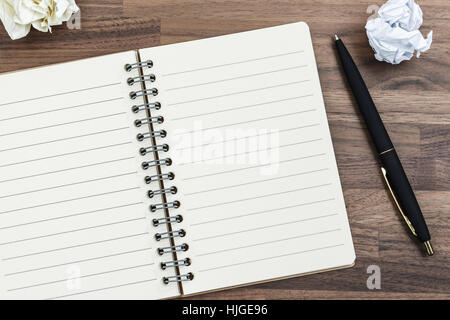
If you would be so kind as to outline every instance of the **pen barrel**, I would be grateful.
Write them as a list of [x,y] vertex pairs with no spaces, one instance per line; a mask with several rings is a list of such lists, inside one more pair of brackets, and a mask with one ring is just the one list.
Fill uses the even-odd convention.
[[393,146],[388,134],[367,88],[350,54],[341,40],[337,40],[336,43],[337,50],[350,87],[359,106],[360,111],[363,116],[369,132],[373,140],[375,147],[379,153],[381,153],[394,147]]
[[396,151],[394,149],[379,156],[381,161],[381,162],[386,171],[386,176],[404,213],[411,223],[414,228],[419,240],[423,242],[430,240],[430,234],[418,203]]

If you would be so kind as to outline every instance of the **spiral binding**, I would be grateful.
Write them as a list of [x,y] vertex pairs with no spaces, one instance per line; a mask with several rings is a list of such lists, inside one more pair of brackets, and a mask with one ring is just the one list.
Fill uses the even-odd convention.
[[[153,152],[163,151],[166,152],[169,150],[169,146],[167,144],[163,144],[161,145],[155,145],[153,146],[140,148],[140,150],[139,151],[142,156],[144,156],[148,153]],[[170,180],[172,180],[171,178]]]
[[183,217],[181,215],[177,215],[175,216],[171,216],[152,220],[153,225],[156,227],[162,224],[177,223],[179,223],[183,221]]
[[[169,173],[153,175],[151,176],[146,176],[144,179],[146,184],[150,184],[153,182],[165,180],[172,180],[176,177],[175,176],[173,172],[169,172]],[[159,146],[154,146],[157,147]]]
[[187,234],[186,233],[184,229],[180,229],[175,231],[171,231],[160,233],[156,233],[155,235],[155,239],[158,241],[166,239],[174,238],[179,237],[183,237]]
[[156,204],[150,206],[150,210],[151,212],[155,212],[159,210],[169,209],[173,208],[176,209],[180,207],[180,202],[178,201],[174,201],[172,202],[168,202]]
[[[144,74],[144,69],[149,69],[153,67],[153,61],[149,60],[125,65],[125,71],[130,72],[137,68],[140,71],[138,76],[128,77],[127,84],[131,87],[139,83],[142,89],[131,91],[129,95],[132,101],[142,96],[145,103],[134,105],[130,108],[135,115],[142,114],[145,116],[135,120],[134,125],[138,128],[147,125],[150,131],[137,134],[136,139],[139,142],[151,141],[151,146],[139,148],[139,152],[141,156],[145,156],[150,153],[158,155],[154,160],[149,160],[143,161],[141,165],[143,170],[147,170],[154,167],[158,169],[158,174],[145,176],[144,180],[146,184],[152,185],[156,182],[161,188],[148,190],[147,195],[150,199],[160,194],[165,199],[165,195],[170,194],[175,195],[179,190],[174,186],[164,187],[164,181],[169,181],[175,178],[174,172],[162,173],[161,168],[164,166],[168,167],[172,165],[172,160],[168,158],[159,159],[159,153],[167,152],[169,148],[168,144],[163,143],[159,144],[154,143],[156,139],[164,139],[167,135],[167,130],[153,130],[153,124],[163,124],[165,119],[161,116],[152,116],[150,112],[154,110],[158,111],[163,107],[159,101],[149,102],[149,98],[157,96],[159,92],[157,88],[146,89],[144,84],[156,82],[156,75],[152,73],[148,74]],[[179,268],[191,265],[191,258],[176,259],[176,252],[184,252],[189,249],[189,245],[185,243],[179,245],[175,244],[175,238],[184,238],[187,232],[183,229],[172,230],[172,224],[181,223],[183,219],[182,215],[170,215],[170,211],[179,208],[181,204],[178,200],[170,202],[166,201],[148,206],[152,213],[162,210],[166,213],[165,217],[152,219],[152,223],[154,227],[166,225],[168,231],[155,233],[155,237],[156,241],[161,241],[168,240],[171,245],[157,248],[158,254],[162,256],[167,254],[171,255],[175,259],[169,261],[161,262],[160,266],[163,271],[169,268],[175,268],[177,272],[176,276],[163,277],[163,283],[167,284],[172,283],[179,283],[185,281],[191,281],[194,277],[192,272],[180,274]]]
[[190,258],[186,258],[184,259],[172,261],[162,262],[161,264],[161,268],[164,270],[169,267],[189,266],[191,265],[191,260]]
[[161,255],[167,254],[169,253],[184,252],[188,250],[189,249],[189,245],[185,243],[178,245],[165,247],[161,247],[157,249],[158,254]]
[[147,192],[149,198],[153,198],[155,195],[162,194],[176,194],[178,190],[175,186],[171,186],[173,187],[167,188],[156,190],[149,190],[148,193]]
[[189,281],[193,280],[194,276],[194,274],[190,272],[189,273],[181,275],[173,276],[169,277],[165,277],[163,278],[163,282],[166,284],[168,284],[172,282],[176,282]]
[[161,104],[158,102],[155,102],[151,103],[146,103],[139,105],[135,105],[131,108],[134,113],[138,113],[142,111],[151,110],[153,109],[158,110],[161,108]]
[[131,77],[127,79],[127,82],[130,86],[136,84],[134,83],[145,82],[153,82],[157,79],[156,78],[154,74],[151,74],[147,75],[139,76],[135,77]]
[[153,67],[153,62],[150,60],[146,60],[148,61],[134,63],[132,64],[126,64],[125,66],[125,70],[128,72],[132,71],[134,69],[142,68],[146,67],[151,68]]
[[159,117],[148,117],[141,119],[139,119],[135,120],[135,126],[137,127],[141,127],[142,125],[146,125],[156,123],[161,124],[164,122],[164,118],[161,116],[157,116]]
[[139,97],[144,96],[154,96],[158,95],[158,91],[156,88],[152,88],[150,89],[144,89],[136,91],[131,91],[129,94],[130,98],[133,100]]
[[143,170],[146,170],[150,168],[150,167],[161,166],[171,166],[172,162],[173,161],[169,158],[165,158],[167,159],[162,159],[147,161],[142,162],[142,166]]
[[137,138],[137,140],[141,142],[143,140],[155,137],[165,138],[167,134],[168,133],[164,130],[159,130],[161,131],[155,131],[144,133],[139,133],[136,138]]

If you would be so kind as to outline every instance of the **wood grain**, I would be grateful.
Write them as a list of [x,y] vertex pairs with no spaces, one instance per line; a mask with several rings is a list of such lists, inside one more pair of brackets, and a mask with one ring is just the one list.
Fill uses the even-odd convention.
[[[4,30],[0,28],[0,72],[5,72],[132,49],[203,38],[304,20],[310,25],[329,120],[357,255],[356,267],[350,269],[285,280],[197,296],[200,299],[341,299],[412,299],[450,299],[450,125],[450,2],[446,0],[419,1],[424,12],[423,33],[434,30],[434,41],[430,50],[420,58],[394,66],[376,61],[368,44],[364,29],[368,5],[382,5],[383,0],[244,0],[100,0],[94,1],[78,0],[81,10],[81,30],[70,30],[65,26],[55,27],[52,35],[33,31],[24,39],[11,41]],[[338,32],[358,64],[389,131],[421,204],[430,229],[437,254],[431,258],[424,257],[422,248],[409,236],[384,187],[379,168],[365,128],[339,66],[331,35]],[[381,290],[370,291],[366,288],[367,267],[374,264],[380,266],[382,277]]]

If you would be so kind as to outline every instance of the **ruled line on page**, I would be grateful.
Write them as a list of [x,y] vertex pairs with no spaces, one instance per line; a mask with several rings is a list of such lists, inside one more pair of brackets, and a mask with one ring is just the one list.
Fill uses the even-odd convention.
[[281,242],[286,241],[303,238],[312,236],[341,231],[341,229],[332,229],[334,230],[329,230],[307,234],[304,234],[296,236],[269,241],[257,243],[255,244],[237,247],[226,249],[209,252],[204,253],[200,254],[197,254],[197,257],[204,256],[212,255],[214,254],[228,252],[238,250],[255,247],[263,245]]
[[31,175],[23,176],[15,178],[3,180],[0,180],[0,184],[2,183],[9,182],[31,178],[58,173],[87,168],[100,165],[107,164],[134,159],[134,157],[125,157],[127,158],[123,158],[106,161],[99,162],[85,165],[81,166],[67,168],[53,171],[49,171]]
[[116,97],[118,98],[114,98],[98,101],[87,103],[77,105],[73,106],[55,109],[40,112],[32,113],[28,113],[23,115],[11,117],[9,118],[0,119],[0,123],[2,121],[14,120],[15,119],[20,119],[28,117],[56,112],[68,110],[82,107],[87,106],[109,102],[116,101],[124,99],[124,97]]
[[56,204],[65,203],[73,201],[81,200],[96,197],[107,195],[124,192],[134,190],[140,189],[140,187],[131,187],[133,188],[128,188],[109,192],[96,194],[82,197],[75,198],[64,200],[48,203],[43,204],[34,206],[18,208],[16,209],[5,211],[0,212],[0,215],[3,214],[15,212],[24,210],[53,205]]
[[81,228],[66,231],[49,234],[37,236],[35,237],[26,238],[0,243],[0,246],[8,245],[23,242],[41,239],[56,236],[83,231],[106,227],[114,225],[123,224],[127,223],[142,220],[147,218],[144,217],[139,217],[141,218],[137,218],[119,221],[109,223],[105,224],[97,225]]
[[309,221],[317,219],[324,218],[332,216],[334,216],[337,214],[331,214],[333,215],[329,215],[318,217],[313,218],[296,220],[277,224],[273,224],[266,226],[255,228],[248,229],[234,232],[227,233],[204,237],[202,238],[194,239],[194,241],[202,241],[207,240],[224,237],[234,235],[250,232],[273,228],[277,227],[282,226],[299,223],[300,222]]
[[284,145],[262,149],[260,149],[238,153],[217,157],[199,160],[200,161],[195,161],[184,163],[180,163],[179,166],[183,166],[197,163],[201,163],[207,161],[220,159],[224,159],[229,157],[247,154],[249,154],[261,151],[266,151],[270,150],[299,145],[301,144],[315,142],[323,140],[322,138],[318,138],[316,139],[303,141]]
[[67,187],[94,182],[122,177],[137,174],[137,171],[133,171],[135,172],[130,172],[99,178],[87,180],[60,185],[49,187],[38,189],[18,193],[1,196],[0,199],[8,198],[21,195],[28,194],[45,191],[57,189]]
[[53,128],[68,125],[97,120],[126,114],[125,110],[124,112],[116,113],[105,115],[90,118],[73,121],[62,123],[41,127],[30,129],[14,132],[2,134],[0,134],[0,137],[9,136],[22,133],[26,133],[41,130]]
[[239,187],[248,185],[266,182],[271,181],[279,180],[283,179],[290,178],[302,175],[320,172],[322,172],[330,169],[328,168],[323,168],[319,169],[313,170],[289,174],[290,175],[280,176],[273,178],[258,180],[245,183],[241,183],[233,185],[214,188],[202,190],[203,191],[197,191],[183,194],[186,196],[191,196],[193,195],[206,193],[216,191]]
[[108,133],[129,129],[129,127],[122,127],[120,128],[116,128],[108,130],[100,131],[97,132],[70,137],[58,139],[46,141],[32,144],[9,148],[7,149],[0,150],[0,152],[3,152],[15,150],[31,147],[37,146],[59,142],[65,141],[97,135]]
[[[230,123],[223,125],[215,126],[202,129],[203,132],[214,129],[224,128],[233,126],[238,125],[245,124],[273,119],[286,117],[299,114],[316,111],[317,110],[315,107],[314,109],[310,109],[296,112],[278,115],[269,117],[254,119],[246,121]],[[178,136],[196,132],[196,130],[189,130],[191,131],[186,131],[179,133],[175,133],[174,136]]]
[[[104,272],[93,273],[77,277],[80,278],[85,278],[99,276],[112,273],[130,270],[136,269],[144,267],[148,267],[154,265],[154,263],[147,263],[149,264],[144,264],[133,266],[118,269],[103,271]],[[54,284],[67,281],[67,279],[59,279],[61,280],[56,280],[40,283],[35,284],[26,286],[9,289],[7,291],[12,292],[10,291],[15,291],[27,289],[42,286]]]
[[34,101],[47,98],[59,96],[68,94],[81,92],[91,90],[103,88],[113,86],[120,85],[120,81],[116,83],[108,84],[104,85],[86,88],[70,91],[55,94],[51,95],[44,96],[28,99],[15,101],[6,103],[0,104],[0,107],[8,105],[11,105],[24,102],[33,101]]
[[152,247],[146,247],[148,248],[144,248],[133,250],[115,253],[113,254],[90,258],[72,261],[70,261],[63,263],[46,266],[31,269],[23,270],[5,274],[4,276],[7,277],[12,276],[16,276],[21,274],[49,269],[63,266],[92,261],[109,258],[124,255],[136,253],[146,251],[153,249]]
[[344,243],[330,246],[316,248],[307,250],[299,251],[281,255],[269,257],[258,259],[242,262],[233,264],[225,265],[220,266],[207,269],[199,270],[196,272],[204,272],[231,267],[251,263],[263,261],[280,258],[299,254],[306,253],[323,250],[339,247],[345,245],[343,244]]
[[224,205],[252,200],[274,196],[282,194],[290,193],[300,191],[323,187],[328,186],[333,184],[331,183],[327,183],[325,184],[315,185],[307,187],[290,190],[285,191],[281,192],[267,194],[259,196],[253,197],[234,200],[220,203],[216,203],[211,205],[201,206],[199,207],[187,208],[186,211],[194,211],[212,207],[215,207]]
[[[231,141],[237,141],[245,139],[259,136],[259,134],[254,134],[256,135],[249,135],[244,137],[236,138],[232,138],[213,143],[208,143],[186,147],[179,148],[175,147],[174,150],[187,150],[202,147],[220,144]],[[316,124],[312,124],[285,129],[274,131],[276,132],[268,132],[269,137],[271,134],[278,133],[282,133],[296,130],[308,128],[313,127],[320,125],[319,123],[314,123]]]
[[276,103],[288,101],[295,100],[312,96],[315,94],[308,94],[306,95],[298,96],[290,98],[275,100],[270,101],[261,103],[242,106],[230,108],[223,108],[220,110],[212,112],[209,112],[198,114],[168,119],[171,121],[175,121],[182,120],[190,118],[201,117],[208,115],[233,111],[244,109],[261,106]]
[[218,222],[220,222],[228,220],[232,220],[245,217],[263,214],[266,213],[280,213],[282,210],[295,208],[307,205],[312,205],[316,204],[335,200],[335,198],[330,198],[326,199],[309,202],[296,204],[290,206],[280,207],[272,209],[253,212],[248,213],[235,216],[218,219],[210,220],[202,222],[191,224],[191,227]]
[[[148,267],[154,265],[154,263],[147,263],[149,264],[144,264],[117,269],[104,271],[103,272],[93,273],[85,275],[80,276],[77,278],[83,278],[99,276],[112,273],[130,270],[136,269],[144,267]],[[41,286],[54,284],[67,281],[67,279],[68,278],[64,279],[57,280],[41,283],[20,287],[9,289],[6,291],[14,291],[27,289],[36,287]]]
[[224,82],[231,81],[253,77],[281,72],[286,71],[293,70],[305,67],[307,67],[307,65],[299,65],[270,71],[256,73],[228,78],[219,80],[200,83],[189,85],[182,86],[178,87],[174,87],[166,89],[166,91],[171,91],[202,86],[212,84],[220,83]]
[[140,233],[124,236],[112,238],[91,242],[74,245],[65,247],[58,248],[42,251],[34,252],[22,255],[15,256],[4,258],[3,257],[2,261],[7,261],[28,257],[38,255],[55,252],[65,250],[77,248],[87,246],[94,245],[102,243],[114,241],[126,239],[134,237],[137,237],[145,235],[148,236],[147,232],[143,233]]
[[168,103],[167,106],[172,106],[202,101],[220,98],[223,97],[232,96],[253,92],[281,87],[297,84],[307,82],[312,80],[308,79],[306,80],[302,80],[291,82],[275,85],[253,89],[242,91],[233,92],[225,94],[208,97],[200,98],[192,100],[180,101],[172,103]]
[[[263,167],[270,166],[273,164],[271,163],[267,164],[264,164],[235,169],[223,171],[207,174],[182,178],[183,181],[191,180],[196,179],[208,177],[218,175],[236,172],[248,170]],[[318,153],[320,154],[316,154],[302,157],[278,161],[279,164],[296,161],[306,159],[322,156],[326,155],[326,153]]]
[[150,279],[127,283],[119,285],[106,287],[102,288],[84,291],[76,293],[69,294],[55,297],[49,298],[46,300],[51,300],[63,298],[73,296],[90,293],[107,290],[118,288],[126,286],[135,285],[144,283],[151,282],[156,280],[156,278],[152,278]]
[[296,54],[305,52],[302,50],[298,50],[300,51],[296,51],[285,53],[279,54],[250,59],[238,61],[222,64],[209,66],[193,69],[182,71],[175,72],[171,73],[162,74],[162,76],[171,76],[185,73],[189,73],[199,71],[211,69],[228,66],[256,61],[262,60],[279,57]]
[[0,168],[16,165],[33,162],[42,160],[46,160],[65,156],[78,154],[93,151],[111,148],[119,146],[127,145],[133,143],[130,141],[126,141],[128,142],[125,142],[109,145],[93,148],[77,151],[66,153],[56,155],[52,156],[38,158],[12,163],[1,165],[0,164]]
[[110,207],[94,210],[71,214],[63,216],[61,216],[45,219],[39,220],[13,225],[0,227],[0,232],[2,230],[20,227],[35,224],[52,221],[64,219],[93,213],[103,212],[107,211],[112,210],[138,205],[142,205],[143,204],[142,200],[141,202],[138,202],[126,204],[118,206]]

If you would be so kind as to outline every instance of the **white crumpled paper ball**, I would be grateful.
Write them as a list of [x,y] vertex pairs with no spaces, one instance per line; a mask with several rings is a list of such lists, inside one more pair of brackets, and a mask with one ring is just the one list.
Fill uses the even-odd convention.
[[0,0],[0,17],[6,30],[11,38],[13,40],[21,38],[28,34],[31,26],[42,32],[51,32],[51,26],[59,25],[69,20],[73,13],[78,12],[79,9],[74,0]]
[[385,61],[392,64],[397,64],[405,60],[410,60],[413,56],[416,50],[418,58],[421,52],[425,52],[430,48],[432,40],[432,30],[428,33],[426,40],[418,29],[419,29],[423,21],[423,15],[420,6],[412,0],[389,0],[379,9],[377,18],[369,20],[366,25],[366,31],[370,44],[375,52],[375,58],[380,61]]

